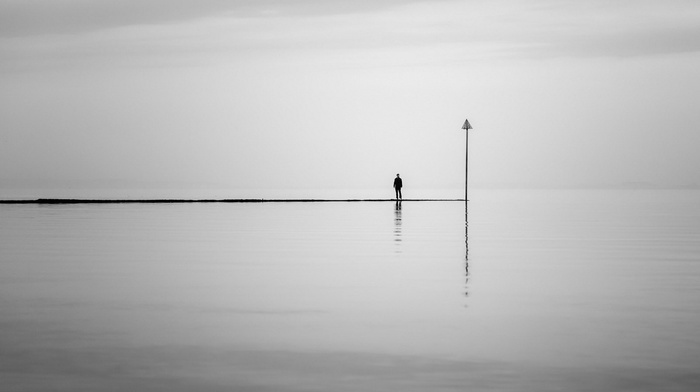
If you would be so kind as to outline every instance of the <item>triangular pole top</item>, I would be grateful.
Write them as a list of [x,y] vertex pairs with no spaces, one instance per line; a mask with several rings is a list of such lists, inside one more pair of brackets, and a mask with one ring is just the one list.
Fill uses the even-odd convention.
[[462,129],[468,130],[469,129],[473,129],[473,128],[469,122],[468,119],[466,119],[462,127]]

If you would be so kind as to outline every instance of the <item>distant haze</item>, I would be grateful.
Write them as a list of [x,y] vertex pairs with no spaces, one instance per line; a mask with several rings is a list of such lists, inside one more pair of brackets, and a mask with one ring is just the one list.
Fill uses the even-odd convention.
[[16,187],[120,187],[157,186],[259,189],[358,189],[390,187],[397,172],[401,174],[407,188],[461,188],[464,184],[465,134],[460,128],[466,117],[474,127],[469,134],[469,182],[474,187],[700,187],[700,2],[692,0],[582,1],[258,0],[254,1],[190,0],[0,0],[0,190]]

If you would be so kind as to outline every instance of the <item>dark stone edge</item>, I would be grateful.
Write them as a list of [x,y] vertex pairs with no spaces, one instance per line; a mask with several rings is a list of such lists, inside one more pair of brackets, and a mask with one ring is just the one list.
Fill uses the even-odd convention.
[[[0,200],[0,204],[128,204],[164,204],[187,203],[299,203],[358,202],[396,202],[396,199],[71,199],[41,198],[40,199],[24,200]],[[402,201],[415,202],[444,201],[464,201],[464,199],[403,199]]]

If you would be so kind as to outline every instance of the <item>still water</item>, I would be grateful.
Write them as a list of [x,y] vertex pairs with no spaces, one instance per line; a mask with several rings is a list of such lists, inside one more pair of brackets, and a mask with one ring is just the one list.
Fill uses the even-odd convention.
[[700,391],[700,191],[475,191],[470,196],[467,228],[464,202],[401,202],[213,204],[29,205],[0,205],[0,381],[3,391],[402,391]]

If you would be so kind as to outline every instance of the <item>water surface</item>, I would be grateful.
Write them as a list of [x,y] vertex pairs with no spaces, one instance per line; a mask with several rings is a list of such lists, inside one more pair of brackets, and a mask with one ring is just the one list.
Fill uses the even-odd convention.
[[700,196],[696,191],[483,191],[470,193],[468,232],[465,228],[464,202],[285,203],[239,204],[0,205],[0,374],[5,390],[104,391],[240,390],[323,391],[579,390],[692,391],[700,389]]

